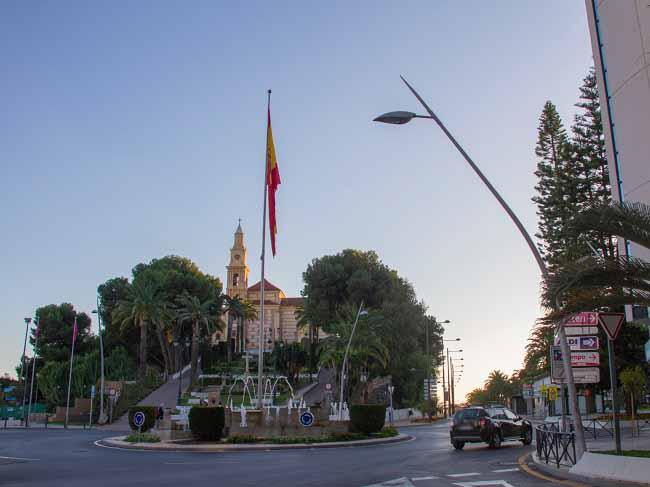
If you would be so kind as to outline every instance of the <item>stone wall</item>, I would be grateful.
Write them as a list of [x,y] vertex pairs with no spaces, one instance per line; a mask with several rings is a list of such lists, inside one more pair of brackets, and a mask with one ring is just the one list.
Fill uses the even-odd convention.
[[225,409],[225,423],[226,431],[229,436],[244,435],[251,435],[259,437],[278,437],[285,436],[290,437],[325,436],[334,433],[348,432],[348,421],[334,422],[327,419],[327,411],[323,411],[318,407],[309,408],[315,417],[314,425],[308,427],[302,426],[299,420],[301,412],[297,409],[293,409],[289,412],[287,408],[273,408],[261,410],[248,410],[246,416],[246,426],[242,426],[242,420],[240,411]]

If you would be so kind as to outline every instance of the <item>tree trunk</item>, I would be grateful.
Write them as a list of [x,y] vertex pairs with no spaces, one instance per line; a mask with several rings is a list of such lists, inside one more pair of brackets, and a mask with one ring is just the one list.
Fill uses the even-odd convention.
[[139,364],[138,375],[140,380],[144,380],[146,373],[147,351],[147,321],[143,320],[140,323],[140,332],[139,355]]
[[227,325],[226,339],[227,347],[227,363],[231,364],[232,358],[232,347],[233,343],[232,336],[232,317],[230,312],[228,312]]
[[168,374],[172,372],[172,367],[171,360],[169,354],[162,327],[157,326],[157,335],[163,358],[164,365],[165,369],[165,373]]
[[193,324],[193,328],[191,348],[191,385],[194,385],[197,377],[198,361],[198,349],[199,327],[199,322],[196,320]]

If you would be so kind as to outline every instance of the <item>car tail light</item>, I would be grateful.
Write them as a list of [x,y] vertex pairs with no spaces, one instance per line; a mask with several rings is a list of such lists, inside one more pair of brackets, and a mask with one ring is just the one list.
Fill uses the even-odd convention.
[[481,428],[485,427],[487,423],[487,420],[485,418],[481,418],[479,421],[479,424]]

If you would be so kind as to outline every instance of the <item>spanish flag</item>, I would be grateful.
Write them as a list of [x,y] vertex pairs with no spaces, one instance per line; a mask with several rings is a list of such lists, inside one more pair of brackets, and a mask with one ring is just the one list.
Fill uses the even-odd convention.
[[276,207],[275,200],[275,194],[279,185],[281,184],[278,164],[276,158],[272,132],[270,109],[270,105],[268,108],[267,135],[266,173],[266,182],[268,193],[269,219],[271,246],[273,257],[276,253],[276,244],[275,237],[277,233]]

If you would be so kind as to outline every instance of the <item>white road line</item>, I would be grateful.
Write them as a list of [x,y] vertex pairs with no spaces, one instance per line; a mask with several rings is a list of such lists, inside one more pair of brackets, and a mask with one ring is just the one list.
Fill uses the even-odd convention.
[[413,477],[412,476],[411,481],[417,482],[416,481],[430,480],[439,479],[439,477],[433,476],[426,476],[422,477]]
[[511,487],[515,487],[503,480],[492,480],[490,481],[479,481],[473,482],[457,483],[453,484],[460,487],[469,487],[490,486]]
[[453,478],[459,478],[461,477],[476,476],[481,474],[476,472],[472,472],[470,473],[465,473],[453,474],[449,474],[446,476]]
[[502,469],[492,470],[493,473],[502,473],[511,472],[515,472],[519,471],[519,468],[505,468],[507,469]]
[[14,460],[31,461],[39,461],[39,459],[31,458],[16,457],[4,456],[0,456],[0,459]]

